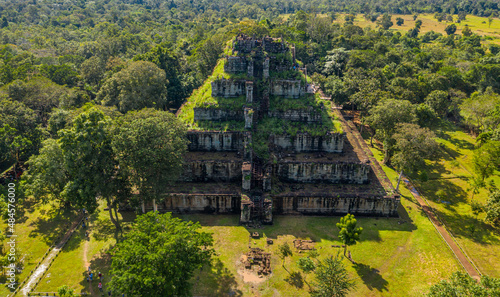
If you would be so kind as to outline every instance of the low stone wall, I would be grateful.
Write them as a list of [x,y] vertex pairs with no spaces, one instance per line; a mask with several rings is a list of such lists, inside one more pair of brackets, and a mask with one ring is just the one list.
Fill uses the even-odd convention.
[[292,121],[305,122],[310,123],[314,123],[321,122],[322,120],[321,114],[315,111],[311,108],[310,110],[294,109],[283,111],[270,110],[268,113],[268,117],[274,117]]
[[242,161],[213,160],[203,160],[201,161],[194,161],[186,162],[183,166],[183,172],[180,179],[181,181],[190,182],[204,182],[208,181],[221,182],[227,182],[234,181],[241,182],[242,176]]
[[301,85],[301,80],[272,80],[271,85],[270,95],[283,96],[287,98],[298,98],[305,94],[305,86]]
[[283,181],[287,182],[310,183],[353,183],[362,184],[368,182],[368,173],[371,170],[369,164],[359,163],[347,163],[325,162],[311,162],[289,161],[283,161],[278,164],[278,177]]
[[245,88],[246,80],[235,80],[222,78],[217,80],[216,80],[211,83],[212,91],[212,97],[227,97],[225,98],[243,96],[246,92]]
[[184,213],[208,213],[212,214],[217,213],[240,213],[241,196],[236,194],[235,195],[227,194],[167,194],[164,203],[158,206],[158,209],[168,211]]
[[241,132],[230,132],[214,131],[210,132],[200,131],[187,131],[187,137],[189,141],[188,148],[189,151],[238,151],[243,149],[243,136]]
[[338,197],[295,196],[273,197],[273,212],[276,214],[295,214],[318,215],[344,215],[348,213],[357,215],[374,216],[389,216],[398,217],[397,211],[400,200],[399,196],[391,197],[382,197],[370,196],[364,197],[356,196],[342,195]]
[[295,137],[291,137],[291,136],[287,134],[283,135],[271,135],[271,143],[285,150],[292,150],[296,152],[333,152],[338,153],[342,152],[345,138],[345,133],[328,133],[323,136],[312,136],[307,133],[297,133]]
[[194,120],[197,121],[201,120],[222,121],[232,121],[230,120],[243,121],[244,119],[243,110],[239,111],[229,110],[225,109],[211,108],[204,108],[198,107],[194,109]]

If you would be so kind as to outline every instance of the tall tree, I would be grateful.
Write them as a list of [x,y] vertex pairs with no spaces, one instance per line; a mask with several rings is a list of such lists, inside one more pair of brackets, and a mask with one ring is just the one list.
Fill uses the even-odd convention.
[[315,280],[311,294],[312,297],[342,297],[347,296],[351,289],[355,287],[353,280],[349,278],[349,275],[338,254],[334,258],[331,256],[319,262],[315,271]]
[[136,187],[145,212],[144,203],[151,201],[156,209],[156,201],[167,187],[176,181],[181,173],[184,153],[187,149],[187,141],[185,137],[185,126],[177,120],[172,113],[148,109],[144,109],[140,111],[128,113],[117,126],[112,144],[120,166],[126,173],[134,188]]
[[138,110],[147,107],[154,107],[160,109],[164,109],[168,108],[166,94],[166,77],[165,72],[153,63],[145,61],[137,61],[131,63],[128,67],[114,74],[112,77],[105,81],[97,96],[97,100],[108,106],[116,106],[123,114],[130,110]]
[[[363,229],[362,227],[357,227],[357,221],[353,214],[348,214],[341,218],[339,223],[335,224],[339,230],[339,238],[344,245],[344,255],[346,258],[347,247],[351,245],[355,245],[360,238],[360,234],[362,233]],[[348,259],[351,261],[353,259]]]
[[76,207],[84,207],[91,212],[97,208],[97,199],[101,198],[105,199],[108,205],[110,217],[112,221],[118,229],[120,228],[118,218],[114,219],[112,210],[114,209],[116,214],[116,204],[113,199],[118,196],[117,191],[124,191],[126,187],[121,188],[120,186],[124,186],[118,173],[118,165],[111,146],[111,120],[101,111],[90,105],[90,108],[79,115],[74,120],[71,129],[64,129],[59,132],[61,136],[60,141],[65,160],[65,166],[69,176],[69,181],[65,186],[63,193],[71,202]]
[[288,243],[286,241],[285,243],[278,246],[278,253],[279,257],[283,260],[282,265],[285,269],[285,259],[293,254],[291,249]]
[[384,159],[384,163],[388,163],[390,159],[390,155],[392,151],[392,136],[395,132],[398,123],[413,123],[417,121],[413,106],[408,100],[402,100],[388,99],[380,102],[370,111],[371,115],[367,118],[367,122],[375,133],[372,133],[372,138],[376,133],[384,142],[384,148],[385,154]]
[[422,128],[415,124],[403,123],[404,124],[397,124],[396,133],[392,136],[395,141],[394,148],[395,153],[392,159],[392,163],[400,172],[396,189],[398,191],[401,178],[404,172],[413,173],[425,167],[425,159],[431,157],[436,151],[438,147],[436,142],[434,141],[435,135],[433,132],[426,128]]
[[485,209],[486,213],[486,217],[485,220],[489,223],[496,226],[500,225],[500,191],[496,190],[495,192],[491,193],[487,201]]
[[210,233],[200,232],[201,225],[172,217],[171,213],[161,214],[153,211],[137,217],[133,228],[127,235],[125,239],[117,244],[113,252],[110,274],[112,278],[109,285],[112,291],[123,293],[129,296],[189,296],[192,284],[190,281],[195,270],[209,263],[214,250],[210,248],[214,242]]

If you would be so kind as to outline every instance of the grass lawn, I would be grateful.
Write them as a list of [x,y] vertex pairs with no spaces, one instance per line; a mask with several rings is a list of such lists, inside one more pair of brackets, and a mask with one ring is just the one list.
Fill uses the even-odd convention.
[[[67,225],[73,221],[76,217],[75,213],[68,211],[61,211],[59,214],[59,208],[55,205],[48,204],[44,205],[35,205],[32,200],[27,200],[22,207],[16,209],[16,221],[15,230],[17,245],[16,247],[24,264],[24,268],[18,276],[19,283],[28,277],[30,273],[41,259],[57,237],[63,234],[66,230]],[[5,235],[7,232],[7,227],[6,220],[2,219],[0,223],[0,227]],[[0,295],[5,296],[11,291],[5,286],[0,286]],[[5,283],[5,278],[2,278],[0,282]]]
[[[80,225],[79,227],[62,251],[57,257],[38,285],[33,291],[38,292],[57,292],[57,288],[64,285],[68,285],[77,292],[99,292],[98,287],[98,272],[103,273],[104,279],[102,288],[106,289],[106,284],[110,279],[109,271],[111,262],[110,257],[107,253],[110,247],[116,243],[116,237],[120,235],[115,233],[115,227],[110,221],[108,211],[104,211],[104,205],[101,204],[97,212],[90,216],[90,235],[89,240],[85,238],[85,230]],[[128,229],[135,218],[135,214],[126,212],[121,218],[122,227]],[[91,283],[92,289],[88,286],[90,285],[86,280],[87,265],[89,263],[94,273],[94,281]]]
[[[285,216],[276,216],[273,225],[256,230],[238,226],[238,216],[182,215],[183,220],[199,220],[205,230],[214,234],[217,256],[212,269],[206,268],[195,279],[195,295],[206,296],[227,296],[231,290],[238,296],[308,296],[308,286],[303,280],[311,281],[313,276],[301,274],[295,262],[306,254],[300,254],[295,251],[292,257],[286,260],[285,269],[281,265],[281,260],[277,255],[277,246],[287,241],[292,247],[294,238],[315,240],[321,259],[338,253],[342,250],[331,245],[340,245],[335,224],[339,221],[339,217]],[[343,260],[356,284],[356,288],[350,296],[420,296],[427,291],[431,284],[448,277],[454,271],[462,269],[425,215],[415,203],[408,190],[403,187],[402,207],[400,210],[401,218],[358,218],[358,224],[364,228],[361,242],[350,248],[354,259],[359,264],[353,265],[347,259]],[[258,284],[244,283],[237,271],[236,265],[241,255],[247,252],[248,246],[259,247],[272,253],[272,266],[273,272],[267,280]],[[395,183],[398,174],[386,167],[390,180]],[[249,235],[255,231],[261,232],[262,238],[249,240]],[[266,245],[265,237],[273,238],[274,245]],[[299,273],[295,278],[290,277],[293,272]]]
[[[484,223],[485,213],[481,214],[477,217],[473,214],[470,205],[473,192],[469,189],[468,180],[471,175],[471,163],[475,141],[470,135],[447,122],[443,122],[436,130],[437,142],[442,145],[436,160],[427,162],[427,170],[430,179],[425,182],[414,180],[419,191],[429,202],[466,252],[472,259],[482,273],[494,277],[500,277],[500,230]],[[488,190],[482,189],[474,196],[474,200],[484,204],[488,196]],[[491,180],[500,186],[500,172],[496,171],[494,176],[488,179],[487,184]],[[380,147],[373,150],[376,154],[381,155]],[[387,172],[392,171],[389,167],[383,166]]]

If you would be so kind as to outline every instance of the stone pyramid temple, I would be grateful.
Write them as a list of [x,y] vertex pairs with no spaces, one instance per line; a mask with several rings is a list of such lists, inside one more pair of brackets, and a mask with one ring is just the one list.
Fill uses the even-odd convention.
[[397,216],[399,199],[380,167],[373,158],[352,122],[346,121],[339,110],[313,86],[302,63],[295,58],[295,46],[288,44],[281,39],[267,37],[259,39],[240,34],[227,44],[224,58],[219,61],[212,75],[188,100],[177,113],[177,117],[188,125],[189,152],[185,156],[184,171],[178,183],[168,189],[165,201],[159,208],[168,211],[187,213],[199,212],[216,214],[239,213],[241,223],[257,222],[271,225],[275,214],[343,215],[347,213],[375,216]]

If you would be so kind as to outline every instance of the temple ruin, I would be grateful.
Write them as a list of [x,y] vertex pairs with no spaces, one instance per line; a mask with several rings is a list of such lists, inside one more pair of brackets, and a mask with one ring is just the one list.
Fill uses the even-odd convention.
[[167,189],[164,201],[157,209],[183,213],[201,212],[214,214],[221,213],[239,214],[241,223],[257,222],[271,224],[275,214],[342,215],[348,213],[371,216],[397,216],[399,198],[385,176],[370,159],[369,152],[362,146],[360,138],[329,99],[309,87],[310,81],[305,75],[303,65],[295,58],[295,48],[279,38],[254,38],[240,34],[230,41],[223,57],[208,80],[178,111],[177,116],[191,128],[187,135],[189,142],[182,175],[175,185]]

